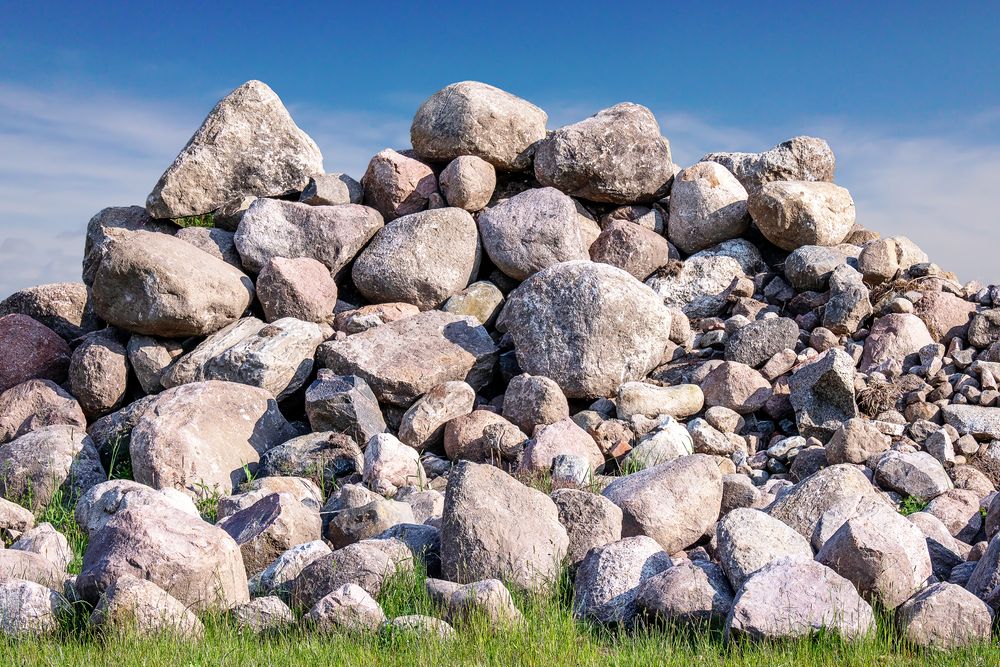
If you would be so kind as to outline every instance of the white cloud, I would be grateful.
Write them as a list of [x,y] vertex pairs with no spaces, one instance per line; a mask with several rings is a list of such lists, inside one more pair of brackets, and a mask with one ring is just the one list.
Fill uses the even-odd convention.
[[[86,222],[104,206],[142,203],[150,188],[200,122],[208,108],[160,104],[92,90],[84,95],[0,84],[0,297],[31,284],[78,279]],[[853,191],[861,223],[884,234],[906,234],[916,241],[945,269],[956,270],[962,279],[997,280],[997,230],[1000,207],[1000,145],[976,143],[972,138],[949,134],[938,127],[934,136],[902,136],[891,128],[857,128],[819,118],[810,132],[828,139],[838,156],[838,181]],[[286,100],[298,124],[320,144],[328,171],[343,171],[359,179],[371,155],[385,147],[407,147],[410,113],[320,108],[306,102]],[[795,133],[777,129],[766,132],[735,127],[691,113],[679,112],[659,115],[664,134],[670,138],[675,161],[687,166],[711,150],[763,150]],[[552,128],[593,114],[598,107],[554,102],[547,105]],[[994,123],[999,113],[987,111],[971,121],[979,125]]]

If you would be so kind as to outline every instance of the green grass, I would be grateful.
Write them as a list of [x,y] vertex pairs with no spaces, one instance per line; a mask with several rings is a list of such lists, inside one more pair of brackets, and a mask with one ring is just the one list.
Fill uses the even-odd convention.
[[65,536],[75,556],[68,566],[68,572],[72,574],[78,574],[82,568],[83,555],[86,550],[88,540],[87,536],[76,521],[74,516],[75,500],[67,495],[61,487],[55,493],[50,503],[36,518],[36,523],[48,522],[59,532]]
[[190,216],[174,219],[173,222],[180,227],[197,227],[210,228],[214,227],[214,213],[206,213],[208,214]]
[[928,501],[912,496],[907,496],[900,501],[899,513],[906,516],[922,511],[928,505]]

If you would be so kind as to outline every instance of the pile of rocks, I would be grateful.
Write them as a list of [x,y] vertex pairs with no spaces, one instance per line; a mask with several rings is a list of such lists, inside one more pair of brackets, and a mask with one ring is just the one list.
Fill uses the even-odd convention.
[[[258,629],[300,622],[322,629],[410,631],[445,637],[473,614],[501,624],[524,622],[506,586],[545,592],[568,564],[575,583],[576,616],[629,627],[641,619],[723,624],[729,634],[761,638],[796,637],[824,628],[854,639],[874,629],[873,605],[895,611],[899,633],[916,644],[947,648],[990,639],[1000,588],[1000,288],[960,283],[905,237],[884,238],[858,225],[849,191],[833,183],[834,155],[824,140],[799,136],[761,153],[715,153],[679,170],[650,110],[627,102],[551,132],[538,106],[480,82],[460,82],[435,93],[418,109],[411,130],[412,149],[378,152],[361,180],[324,171],[320,152],[266,85],[252,80],[221,100],[154,188],[145,205],[102,209],[88,224],[82,282],[27,288],[0,303],[0,528],[11,547],[0,551],[0,631],[11,634],[49,631],[70,598],[93,604],[93,625],[200,634],[197,612],[230,609],[241,626]],[[440,617],[387,618],[376,599],[388,578],[422,560]],[[56,498],[70,496],[89,542],[78,577],[65,573],[72,555],[63,536],[33,516]],[[198,517],[217,498],[217,524]],[[135,481],[107,477],[129,469]]]

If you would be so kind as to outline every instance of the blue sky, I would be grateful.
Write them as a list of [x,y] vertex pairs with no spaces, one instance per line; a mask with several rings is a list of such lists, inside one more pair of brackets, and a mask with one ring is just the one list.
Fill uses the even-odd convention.
[[798,133],[827,137],[838,157],[838,180],[855,194],[861,223],[885,234],[907,233],[938,262],[964,279],[997,280],[1000,216],[1000,5],[989,3],[830,3],[820,8],[801,3],[623,3],[602,5],[581,3],[219,3],[209,9],[190,3],[119,3],[96,6],[58,2],[27,8],[4,2],[0,6],[0,270],[0,296],[28,284],[77,278],[85,223],[102,206],[142,203],[150,188],[219,97],[249,78],[267,81],[323,150],[327,170],[361,175],[369,157],[386,146],[406,146],[411,116],[421,101],[447,83],[471,78],[500,86],[547,109],[553,128],[620,101],[644,103],[656,113],[678,163],[688,166],[709,150],[761,150]]

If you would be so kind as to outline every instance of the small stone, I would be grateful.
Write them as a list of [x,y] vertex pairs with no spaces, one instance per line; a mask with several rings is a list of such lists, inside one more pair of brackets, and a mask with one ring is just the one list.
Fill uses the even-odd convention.
[[452,160],[439,176],[441,190],[449,206],[461,208],[471,212],[482,210],[489,203],[496,187],[496,170],[489,162],[473,155],[465,155]]
[[679,418],[689,417],[701,411],[706,400],[699,385],[689,384],[662,387],[642,382],[626,382],[618,388],[616,407],[617,414],[620,419],[629,420],[635,415],[642,415],[651,419],[663,415]]
[[422,486],[426,481],[426,474],[420,462],[419,453],[414,449],[405,445],[389,433],[383,433],[375,436],[368,442],[364,454],[364,464],[363,479],[365,484],[377,493],[390,497],[401,487],[412,485]]
[[660,235],[636,224],[624,221],[615,221],[605,227],[601,233],[589,246],[590,257],[592,261],[608,264],[623,269],[639,280],[644,280],[660,268],[665,266],[673,259],[678,259],[679,255],[666,239]]
[[440,442],[447,422],[451,420],[471,412],[475,402],[475,390],[463,381],[451,381],[439,385],[419,399],[405,412],[400,422],[399,433],[400,441],[415,449],[420,450]]
[[104,334],[99,332],[89,335],[76,349],[72,355],[68,373],[71,390],[86,415],[93,420],[117,409],[125,399],[129,374],[126,350],[110,333]]
[[725,357],[727,361],[738,362],[756,368],[760,368],[775,355],[785,349],[795,349],[799,336],[799,327],[791,318],[773,317],[752,322],[738,329],[726,338]]
[[502,292],[492,283],[488,281],[479,281],[471,284],[463,290],[449,297],[441,307],[443,311],[457,315],[472,317],[484,326],[491,325],[499,314],[504,298]]
[[717,162],[701,162],[680,171],[674,178],[670,199],[669,237],[671,242],[684,252],[690,254],[703,250],[724,241],[741,236],[748,230],[750,221],[747,211],[747,191],[730,171]]
[[859,418],[851,418],[838,428],[833,434],[826,446],[826,458],[830,464],[850,463],[859,464],[864,464],[872,457],[889,449],[891,443],[890,438],[881,433],[870,421]]
[[377,400],[368,384],[361,378],[355,375],[336,375],[328,369],[320,369],[315,380],[307,389],[305,395],[305,409],[312,431],[332,431],[345,434],[360,443],[367,443],[373,436],[386,431],[386,425]]
[[859,416],[859,412],[855,398],[854,381],[855,375],[854,360],[843,350],[831,349],[796,370],[790,380],[791,400],[800,434],[806,437],[816,437],[826,441],[844,423]]
[[270,631],[275,631],[290,627],[295,623],[296,619],[291,609],[278,596],[266,596],[256,598],[233,609],[232,614],[237,626],[241,630],[259,634]]
[[273,257],[262,268],[257,281],[257,295],[269,323],[288,317],[311,322],[325,322],[331,318],[337,298],[337,288],[326,266],[314,259],[306,257],[291,259]]
[[387,223],[402,216],[426,210],[429,196],[437,192],[437,181],[431,168],[422,162],[389,149],[384,149],[372,158],[361,181],[364,194],[364,203],[379,211]]
[[548,473],[556,457],[562,455],[571,455],[584,459],[592,471],[600,470],[604,464],[604,455],[591,436],[573,422],[569,417],[552,424],[539,426],[535,429],[533,438],[526,444],[518,471],[527,473],[542,474]]
[[360,586],[349,583],[338,587],[318,601],[303,618],[304,622],[318,631],[327,632],[338,630],[344,630],[356,632],[377,630],[385,621],[386,617],[380,605]]
[[711,407],[720,406],[728,408],[740,414],[749,414],[763,408],[771,394],[771,386],[758,371],[745,364],[728,361],[723,363],[705,377],[701,385],[705,398],[705,404]]
[[329,173],[327,174],[317,174],[311,177],[299,197],[299,202],[315,206],[347,204],[360,204],[363,197],[363,190],[361,184],[346,174],[340,173]]

